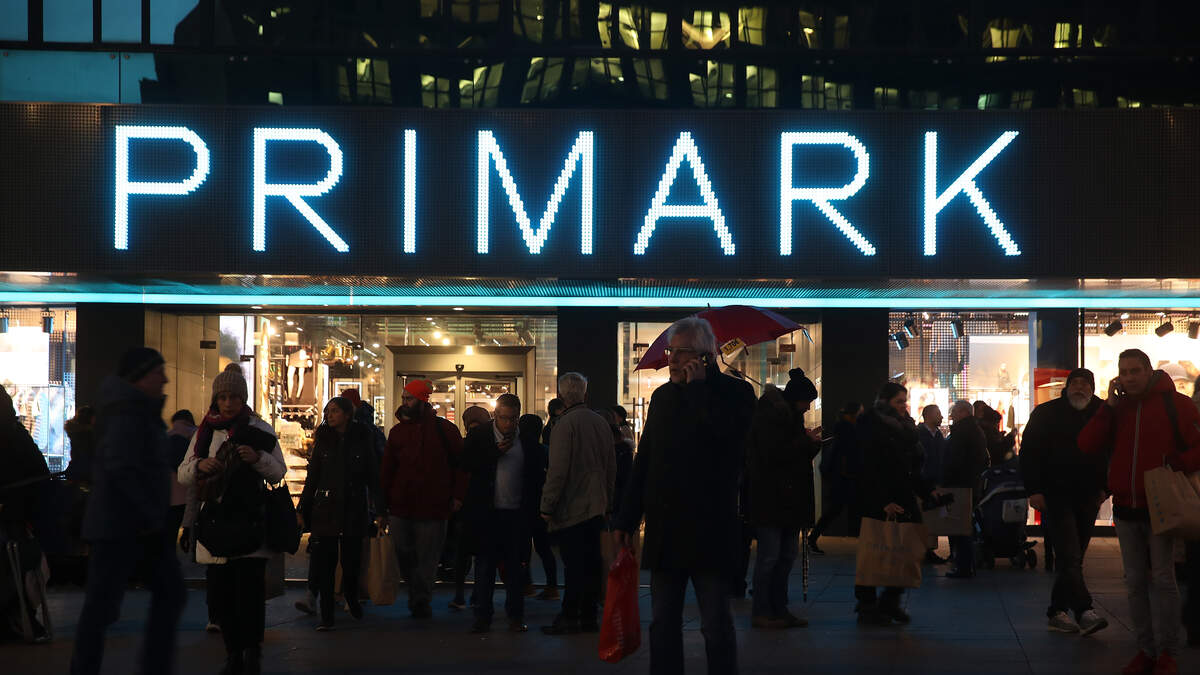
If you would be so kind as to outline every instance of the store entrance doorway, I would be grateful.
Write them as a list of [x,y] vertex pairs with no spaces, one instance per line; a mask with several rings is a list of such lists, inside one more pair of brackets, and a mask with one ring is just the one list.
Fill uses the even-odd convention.
[[389,393],[389,409],[394,410],[399,406],[400,395],[404,386],[414,379],[429,379],[435,387],[430,400],[439,416],[443,416],[464,430],[461,419],[462,411],[474,405],[485,408],[490,414],[494,412],[496,399],[507,392],[521,397],[523,409],[536,390],[534,379],[535,358],[534,347],[457,347],[453,346],[419,347],[389,346],[390,369],[395,375]]

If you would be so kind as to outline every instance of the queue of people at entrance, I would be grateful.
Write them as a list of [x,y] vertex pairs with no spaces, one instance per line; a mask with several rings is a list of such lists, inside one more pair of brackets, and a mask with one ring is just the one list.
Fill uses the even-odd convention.
[[[651,582],[650,672],[683,672],[682,613],[688,582],[696,591],[710,673],[737,672],[731,602],[739,573],[745,579],[746,524],[757,538],[752,626],[766,630],[804,627],[808,619],[789,608],[789,579],[808,533],[807,553],[820,555],[819,539],[830,520],[815,517],[814,462],[822,448],[822,430],[805,428],[804,415],[817,398],[816,386],[797,368],[782,389],[768,385],[757,399],[749,384],[715,367],[716,342],[708,322],[691,317],[672,324],[668,337],[670,381],[655,391],[635,458],[619,412],[586,407],[587,379],[577,372],[562,375],[547,438],[536,415],[523,414],[518,396],[500,397],[494,416],[482,409],[464,411],[467,435],[432,411],[428,381],[409,382],[382,450],[370,426],[357,421],[352,395],[331,399],[316,437],[297,517],[311,537],[308,610],[319,615],[319,632],[335,625],[335,571],[340,560],[342,603],[353,618],[363,616],[358,589],[363,538],[386,528],[394,544],[413,620],[433,616],[433,588],[452,516],[462,523],[454,537],[456,573],[474,557],[473,633],[492,631],[496,575],[505,580],[507,630],[524,633],[532,547],[545,566],[558,568],[549,541],[559,548],[564,580],[559,614],[540,630],[549,636],[597,632],[606,548],[634,546]],[[267,486],[280,481],[286,469],[273,430],[247,406],[247,385],[236,363],[214,379],[212,404],[196,428],[180,414],[169,436],[162,423],[163,359],[154,349],[127,352],[106,384],[91,468],[92,495],[83,531],[91,546],[90,579],[75,642],[72,672],[99,672],[107,626],[117,619],[125,583],[135,568],[143,569],[153,598],[142,660],[143,672],[172,672],[176,629],[186,596],[174,545],[173,503],[182,499],[186,546],[207,568],[209,617],[226,646],[225,673],[259,673],[264,624],[264,566],[272,553],[261,517]],[[1120,373],[1101,400],[1090,370],[1072,370],[1061,398],[1035,408],[1025,432],[1019,468],[1029,495],[1057,546],[1057,577],[1046,613],[1049,630],[1090,636],[1109,625],[1093,606],[1082,571],[1099,504],[1112,496],[1138,653],[1122,672],[1132,675],[1174,674],[1185,620],[1190,645],[1200,639],[1196,581],[1183,608],[1174,578],[1174,542],[1151,528],[1144,475],[1155,466],[1200,471],[1200,411],[1137,349],[1120,354]],[[924,507],[952,489],[969,489],[978,501],[979,473],[997,458],[969,401],[951,405],[949,437],[941,435],[939,409],[925,409],[921,425],[908,417],[906,388],[888,381],[869,406],[845,405],[833,445],[818,467],[832,485],[833,508],[876,522],[920,523]],[[858,621],[867,626],[910,622],[900,585],[856,585]],[[975,576],[974,541],[957,535],[951,539],[952,579]],[[461,590],[452,607],[465,609]],[[921,556],[936,547],[920,541]]]

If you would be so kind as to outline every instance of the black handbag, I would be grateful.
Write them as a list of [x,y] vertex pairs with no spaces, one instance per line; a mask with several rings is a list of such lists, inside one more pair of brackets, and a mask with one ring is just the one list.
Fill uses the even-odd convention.
[[197,539],[213,556],[224,557],[236,557],[248,555],[255,552],[262,546],[264,538],[264,521],[262,509],[253,509],[248,513],[243,509],[232,509],[222,502],[206,502],[200,513],[195,525]]
[[272,488],[267,491],[265,502],[266,514],[266,544],[269,549],[277,552],[295,554],[299,547],[301,539],[301,528],[297,520],[297,514],[291,497],[285,483]]

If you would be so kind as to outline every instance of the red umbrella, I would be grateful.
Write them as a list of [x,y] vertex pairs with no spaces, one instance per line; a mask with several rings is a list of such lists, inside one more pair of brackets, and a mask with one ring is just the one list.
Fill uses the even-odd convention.
[[[752,345],[772,340],[801,328],[799,324],[771,310],[743,305],[733,305],[719,308],[711,308],[693,315],[707,320],[712,326],[719,348],[739,346],[733,341],[738,340],[745,345]],[[648,369],[660,369],[668,365],[668,358],[665,352],[667,344],[667,333],[665,330],[651,345],[639,362],[635,370]]]

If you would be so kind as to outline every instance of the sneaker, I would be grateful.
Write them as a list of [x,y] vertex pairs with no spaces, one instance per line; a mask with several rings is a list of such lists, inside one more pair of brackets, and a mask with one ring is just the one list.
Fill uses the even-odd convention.
[[330,632],[334,630],[334,625],[330,623],[321,623],[316,626],[315,630],[318,632]]
[[1082,635],[1087,636],[1106,628],[1110,624],[1107,620],[1099,615],[1093,610],[1088,610],[1079,615],[1078,628]]
[[785,623],[787,628],[807,627],[810,623],[807,619],[795,616],[789,612],[786,612],[781,618]]
[[206,632],[213,633],[220,633],[221,629],[219,625],[211,621],[207,623],[205,628]]
[[1123,675],[1153,675],[1156,668],[1155,659],[1147,654],[1143,651],[1139,651],[1136,657],[1121,671]]
[[769,617],[760,615],[752,617],[752,627],[758,629],[777,630],[787,628],[787,622],[782,618]]
[[453,610],[460,611],[465,610],[467,607],[465,600],[460,598],[456,598],[449,602],[448,607]]
[[537,595],[537,600],[550,601],[556,601],[560,599],[560,593],[558,589],[554,587],[546,587],[541,593]]
[[1065,633],[1080,633],[1080,625],[1065,612],[1059,611],[1048,618],[1048,628],[1053,631]]
[[818,546],[817,541],[814,539],[810,541],[808,546],[810,554],[817,556],[825,556],[825,551]]
[[309,591],[302,600],[298,600],[293,606],[298,610],[309,615],[314,615],[317,613],[316,606],[316,596]]
[[1158,658],[1152,671],[1153,675],[1178,675],[1178,667],[1174,658],[1170,654],[1162,653]]

